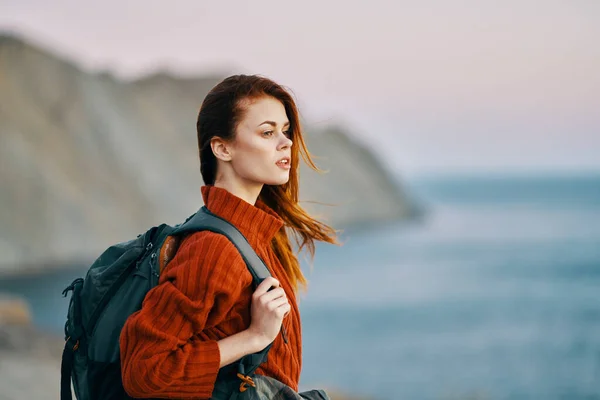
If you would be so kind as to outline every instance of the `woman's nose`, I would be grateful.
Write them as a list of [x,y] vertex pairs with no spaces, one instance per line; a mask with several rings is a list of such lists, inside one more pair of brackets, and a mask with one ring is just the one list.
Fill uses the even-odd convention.
[[293,143],[291,139],[284,134],[280,134],[282,135],[282,139],[280,143],[280,147],[282,148],[291,147]]

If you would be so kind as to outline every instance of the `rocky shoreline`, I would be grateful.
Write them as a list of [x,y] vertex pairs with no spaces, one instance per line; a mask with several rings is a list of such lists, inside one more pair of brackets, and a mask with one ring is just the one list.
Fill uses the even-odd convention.
[[40,331],[32,325],[31,316],[28,305],[20,299],[3,295],[0,299],[0,389],[0,400],[32,399],[58,399],[60,380],[60,361],[62,353],[63,340],[59,336]]
[[[37,329],[32,323],[29,307],[23,300],[15,297],[0,294],[0,400],[17,400],[28,399],[43,400],[58,399],[60,390],[60,368],[62,351],[64,344],[63,338]],[[334,391],[330,393],[332,400],[360,400],[362,399],[347,396]]]

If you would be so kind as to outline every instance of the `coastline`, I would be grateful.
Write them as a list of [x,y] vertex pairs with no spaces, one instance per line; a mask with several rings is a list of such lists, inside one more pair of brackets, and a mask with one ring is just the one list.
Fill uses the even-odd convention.
[[[48,332],[33,325],[29,308],[26,302],[18,297],[0,293],[0,386],[2,390],[0,396],[2,400],[36,399],[36,400],[55,399],[59,397],[61,373],[61,360],[64,343],[63,338],[59,335]],[[352,397],[335,390],[326,390],[333,400],[365,400],[357,397]]]

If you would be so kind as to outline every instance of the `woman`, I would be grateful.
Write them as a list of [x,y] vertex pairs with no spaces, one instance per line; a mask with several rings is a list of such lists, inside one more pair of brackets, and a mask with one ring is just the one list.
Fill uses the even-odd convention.
[[201,106],[197,122],[197,130],[201,172],[205,185],[201,190],[206,207],[238,228],[274,275],[255,288],[250,274],[240,254],[226,237],[212,232],[197,232],[183,239],[174,257],[161,272],[159,284],[147,294],[141,310],[131,316],[122,330],[120,343],[123,385],[129,396],[141,398],[211,398],[219,370],[246,355],[259,352],[273,342],[266,361],[256,370],[257,374],[273,378],[297,391],[302,362],[301,329],[296,293],[306,283],[287,233],[293,234],[300,249],[307,248],[313,256],[315,240],[336,243],[335,230],[311,217],[298,205],[298,167],[300,154],[312,168],[316,169],[308,153],[302,135],[297,108],[290,94],[278,84],[263,77],[238,75],[227,78],[211,90]]

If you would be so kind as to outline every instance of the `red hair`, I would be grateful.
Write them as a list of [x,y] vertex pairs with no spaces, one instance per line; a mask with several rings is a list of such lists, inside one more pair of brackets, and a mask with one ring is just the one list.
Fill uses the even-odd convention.
[[[197,134],[202,178],[207,185],[214,185],[217,168],[217,160],[210,145],[211,139],[216,136],[226,140],[234,140],[236,128],[244,115],[243,101],[255,99],[264,96],[269,96],[278,100],[283,104],[290,123],[290,137],[293,143],[291,149],[291,168],[288,182],[282,185],[264,185],[259,196],[260,200],[273,209],[282,219],[293,235],[299,250],[307,249],[312,259],[315,251],[315,241],[337,244],[336,232],[332,227],[311,217],[298,203],[299,186],[299,154],[313,170],[320,171],[312,160],[305,144],[299,120],[298,109],[291,95],[286,89],[269,79],[255,75],[234,75],[225,79],[214,87],[205,98],[200,109],[197,121]],[[306,280],[301,270],[298,259],[292,249],[286,229],[282,229],[274,237],[272,246],[294,287],[306,286]]]

